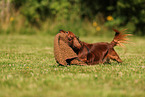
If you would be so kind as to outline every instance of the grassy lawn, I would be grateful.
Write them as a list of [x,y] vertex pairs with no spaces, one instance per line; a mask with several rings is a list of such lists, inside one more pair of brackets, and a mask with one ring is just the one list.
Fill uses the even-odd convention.
[[[112,61],[112,63],[103,65],[101,64],[93,66],[74,66],[76,65],[66,67],[60,66],[55,62],[53,52],[53,41],[54,37],[50,36],[20,36],[18,35],[14,36],[10,36],[0,35],[0,97],[102,97],[144,97],[145,95],[145,39],[138,37],[132,37],[133,44],[128,44],[124,50],[120,47],[114,47],[124,62],[120,64],[116,62]],[[110,42],[114,38],[100,37],[85,37],[81,37],[80,39],[86,42],[94,42],[105,41]]]

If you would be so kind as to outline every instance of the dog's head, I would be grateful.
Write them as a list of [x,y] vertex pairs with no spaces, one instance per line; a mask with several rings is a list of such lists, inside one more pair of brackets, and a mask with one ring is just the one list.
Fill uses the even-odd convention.
[[81,44],[79,39],[78,36],[77,38],[75,34],[70,31],[59,30],[61,31],[58,32],[67,34],[68,41],[70,46],[74,49],[76,48],[79,49],[81,48]]

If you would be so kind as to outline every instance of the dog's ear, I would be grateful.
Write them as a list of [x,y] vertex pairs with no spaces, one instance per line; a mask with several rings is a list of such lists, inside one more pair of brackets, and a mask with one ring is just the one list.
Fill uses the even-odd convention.
[[61,33],[65,33],[67,31],[61,30],[58,31]]

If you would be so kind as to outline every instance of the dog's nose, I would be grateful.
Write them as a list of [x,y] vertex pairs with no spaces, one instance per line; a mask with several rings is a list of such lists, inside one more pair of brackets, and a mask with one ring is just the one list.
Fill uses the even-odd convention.
[[65,33],[65,31],[61,29],[58,31],[61,33]]
[[63,31],[64,30],[60,29],[59,32]]

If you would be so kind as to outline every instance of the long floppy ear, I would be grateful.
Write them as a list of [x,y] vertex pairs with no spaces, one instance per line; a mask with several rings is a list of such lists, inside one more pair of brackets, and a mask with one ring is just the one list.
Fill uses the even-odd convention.
[[61,30],[58,31],[61,33],[65,33],[67,31]]

